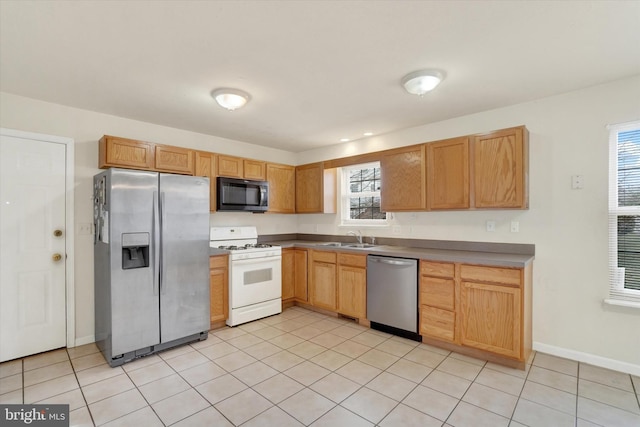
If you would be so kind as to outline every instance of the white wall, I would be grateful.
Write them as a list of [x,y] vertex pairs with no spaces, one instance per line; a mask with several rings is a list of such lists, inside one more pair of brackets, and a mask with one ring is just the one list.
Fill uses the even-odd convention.
[[[300,164],[525,124],[530,132],[530,209],[526,211],[487,211],[396,214],[393,224],[400,226],[401,235],[394,235],[391,229],[371,231],[365,229],[365,235],[433,239],[528,243],[536,244],[536,258],[534,266],[534,344],[540,350],[640,374],[640,309],[606,306],[602,302],[607,294],[607,181],[608,132],[605,125],[640,119],[640,76],[528,103],[467,116],[341,145],[296,154],[62,106],[0,93],[0,127],[71,137],[76,141],[76,223],[91,223],[91,178],[97,171],[97,141],[103,133],[290,164]],[[263,215],[215,213],[210,222],[218,225],[257,224],[260,234],[300,232],[304,233],[345,234],[347,230],[338,226],[338,215]],[[93,280],[92,237],[76,234],[76,334],[80,342],[93,334]],[[571,190],[571,176],[575,174],[585,175],[584,190]],[[497,221],[497,231],[492,233],[485,232],[485,220]],[[514,219],[520,221],[520,233],[509,233],[509,222]]]
[[[93,268],[93,236],[78,234],[78,224],[90,224],[92,220],[92,177],[98,172],[98,140],[105,134],[203,150],[295,165],[295,157],[293,153],[181,130],[53,104],[0,92],[0,127],[73,138],[75,142],[75,262],[76,340],[78,345],[93,341],[94,329]],[[255,215],[239,213],[237,224],[242,225],[255,218],[260,218],[259,233],[296,233],[296,224],[286,215]],[[211,214],[211,223],[222,225],[230,224],[237,225],[233,214]]]
[[[401,235],[394,234],[392,229],[362,229],[365,235],[413,238],[520,243],[533,243],[536,247],[534,270],[533,331],[535,346],[540,350],[640,374],[640,309],[607,306],[602,303],[608,292],[607,218],[608,198],[608,131],[605,125],[640,120],[640,76],[532,102],[467,116],[341,145],[337,145],[298,154],[298,164],[302,164],[379,150],[526,124],[530,134],[530,209],[525,211],[492,211],[397,213],[391,224],[400,225]],[[298,215],[298,231],[304,233],[345,234],[348,228],[340,228],[337,215]],[[571,190],[571,177],[574,173],[585,177],[584,190]],[[497,221],[496,232],[486,232],[485,223],[488,219]],[[510,220],[519,220],[520,233],[510,233]]]

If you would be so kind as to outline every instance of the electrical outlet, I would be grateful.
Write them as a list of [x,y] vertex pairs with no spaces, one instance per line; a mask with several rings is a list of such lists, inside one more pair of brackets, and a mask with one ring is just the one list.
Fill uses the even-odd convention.
[[519,222],[517,221],[511,221],[510,230],[512,233],[516,233],[519,232]]
[[313,227],[313,231],[316,232],[318,232],[318,225],[314,225]]
[[394,225],[392,230],[393,234],[397,235],[401,234],[401,226],[397,225]]
[[78,230],[77,234],[80,235],[89,235],[93,234],[93,230],[92,223],[79,223],[78,226]]
[[486,220],[486,231],[489,232],[495,232],[496,230],[496,222],[492,220],[488,220],[487,222]]

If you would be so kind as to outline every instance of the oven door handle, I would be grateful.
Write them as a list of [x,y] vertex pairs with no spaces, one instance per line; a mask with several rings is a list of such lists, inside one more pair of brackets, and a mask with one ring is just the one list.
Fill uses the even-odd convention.
[[235,260],[231,260],[231,265],[254,265],[266,263],[271,263],[275,261],[279,261],[280,263],[282,257],[280,255],[276,256],[273,256],[257,258],[243,259]]

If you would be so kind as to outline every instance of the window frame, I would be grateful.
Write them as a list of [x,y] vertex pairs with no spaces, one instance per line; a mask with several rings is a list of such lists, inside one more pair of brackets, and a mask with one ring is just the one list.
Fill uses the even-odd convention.
[[640,205],[626,206],[619,206],[618,175],[618,163],[619,133],[640,129],[640,120],[622,124],[607,126],[610,132],[609,137],[609,192],[608,215],[608,237],[609,243],[608,247],[609,265],[609,298],[604,301],[611,304],[636,307],[640,308],[640,290],[625,288],[624,277],[618,265],[618,217],[635,215],[640,216]]
[[340,178],[341,182],[340,189],[340,199],[341,203],[340,214],[340,226],[355,226],[378,227],[388,227],[390,218],[389,214],[385,212],[385,219],[350,219],[350,197],[358,197],[353,195],[360,195],[359,197],[381,197],[380,190],[376,191],[357,193],[352,193],[350,189],[350,184],[349,173],[353,170],[376,168],[380,169],[380,161],[364,163],[340,167]]

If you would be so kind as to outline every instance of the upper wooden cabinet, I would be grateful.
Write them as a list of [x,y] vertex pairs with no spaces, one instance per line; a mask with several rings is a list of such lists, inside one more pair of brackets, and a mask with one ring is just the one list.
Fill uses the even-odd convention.
[[474,186],[474,207],[479,208],[515,208],[524,209],[528,208],[528,132],[524,126],[512,128],[474,136],[472,149]]
[[269,208],[268,212],[277,213],[295,213],[295,167],[286,165],[268,163],[266,166],[266,177],[269,184]]
[[217,175],[221,176],[245,179],[264,180],[266,179],[266,162],[225,155],[217,155]]
[[466,209],[470,208],[469,155],[469,137],[463,137],[440,141],[426,144],[427,172],[427,208],[431,210]]
[[336,169],[324,169],[324,163],[322,162],[298,166],[295,169],[295,204],[297,213],[336,213]]
[[134,169],[148,170],[194,175],[194,151],[186,148],[158,144],[106,135],[99,140],[99,168],[120,167]]
[[266,162],[254,160],[247,159],[243,159],[244,177],[245,179],[264,180],[266,179]]
[[119,167],[135,169],[150,170],[154,168],[154,144],[146,142],[105,135],[99,140],[99,168]]
[[244,163],[242,158],[222,155],[217,155],[217,175],[220,176],[240,178],[244,178]]
[[210,211],[215,213],[216,207],[216,176],[215,169],[216,163],[215,154],[207,152],[197,151],[195,153],[195,176],[209,177],[210,181]]
[[160,145],[155,145],[155,169],[161,171],[186,174],[190,175],[194,175],[194,151],[180,147]]
[[426,209],[425,146],[420,145],[391,150],[383,153],[380,160],[381,172],[381,210],[389,212],[398,211],[416,211]]

